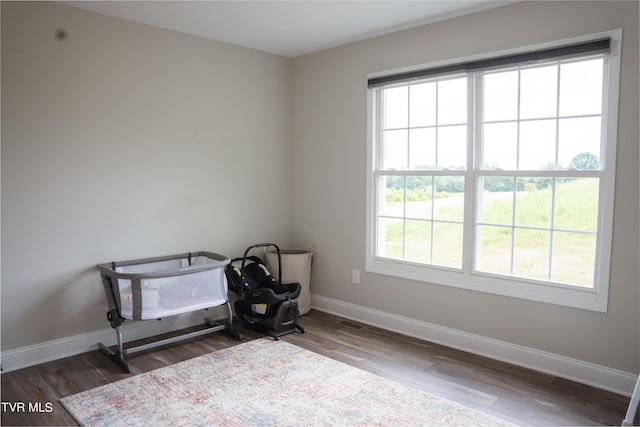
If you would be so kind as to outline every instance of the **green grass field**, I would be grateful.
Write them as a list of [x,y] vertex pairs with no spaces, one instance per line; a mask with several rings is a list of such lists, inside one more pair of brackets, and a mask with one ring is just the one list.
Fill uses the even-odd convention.
[[[586,286],[593,286],[598,205],[598,179],[585,178],[556,184],[555,204],[552,217],[553,192],[551,186],[544,189],[531,189],[517,193],[515,203],[512,196],[487,192],[483,193],[482,212],[478,213],[479,222],[484,225],[478,225],[476,270],[486,272]],[[463,217],[463,202],[459,194],[448,194],[443,198],[437,197],[433,209],[433,220],[403,219],[384,219],[386,257],[402,258],[404,244],[404,260],[460,268],[462,259]],[[425,204],[424,197],[409,196],[406,209],[418,200]],[[390,204],[403,202],[389,199]],[[438,222],[443,220],[456,222]]]

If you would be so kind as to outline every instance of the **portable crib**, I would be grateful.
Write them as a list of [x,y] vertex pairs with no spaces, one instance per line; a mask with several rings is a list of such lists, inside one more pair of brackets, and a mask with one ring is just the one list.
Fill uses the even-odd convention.
[[[241,341],[243,336],[233,330],[232,323],[233,313],[228,299],[225,267],[230,261],[227,257],[215,253],[202,251],[160,257],[107,263],[97,265],[101,275],[108,305],[107,319],[115,330],[117,339],[117,347],[115,351],[99,342],[99,348],[128,373],[131,368],[124,359],[125,355],[217,331],[222,331]],[[221,324],[205,317],[205,329],[125,349],[120,328],[125,320],[143,320],[158,319],[211,308],[226,305],[227,321]]]

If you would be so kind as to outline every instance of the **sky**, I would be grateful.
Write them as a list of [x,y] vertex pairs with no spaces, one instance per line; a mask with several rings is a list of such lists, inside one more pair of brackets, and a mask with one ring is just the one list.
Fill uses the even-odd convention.
[[[486,72],[483,76],[484,85],[482,93],[483,116],[482,137],[484,142],[482,156],[484,167],[501,169],[536,170],[547,168],[551,164],[566,170],[577,153],[590,152],[600,159],[603,57],[579,61],[572,60],[495,72]],[[466,161],[467,77],[462,76],[416,84],[385,89],[383,115],[384,137],[383,169],[406,170],[428,165],[451,169],[464,168]]]

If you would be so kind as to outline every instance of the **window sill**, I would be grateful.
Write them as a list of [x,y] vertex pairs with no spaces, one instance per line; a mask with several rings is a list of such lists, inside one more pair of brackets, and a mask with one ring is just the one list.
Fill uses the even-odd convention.
[[532,281],[518,280],[518,278],[502,278],[479,274],[465,274],[460,271],[430,267],[402,261],[383,258],[369,258],[366,263],[366,271],[373,273],[439,285],[447,286],[515,298],[605,313],[607,309],[607,292],[598,292],[596,288],[583,288],[576,286],[568,286],[537,283]]

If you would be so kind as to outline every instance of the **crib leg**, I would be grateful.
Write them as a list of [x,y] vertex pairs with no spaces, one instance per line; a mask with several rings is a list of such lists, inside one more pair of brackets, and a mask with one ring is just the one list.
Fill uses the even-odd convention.
[[231,324],[226,324],[226,326],[224,330],[223,329],[223,333],[238,341],[242,341],[243,339],[243,335],[233,329]]
[[124,350],[122,335],[119,326],[114,328],[117,336],[117,348],[115,351],[99,342],[99,349],[108,356],[113,361],[121,367],[126,373],[130,373],[130,366],[124,359],[124,355],[176,342],[214,332],[221,331],[226,334],[239,341],[243,341],[243,336],[232,328],[232,318],[233,314],[231,309],[231,305],[227,302],[228,320],[223,324],[205,317],[205,323],[208,327],[204,329],[184,334],[179,336],[162,339],[150,343],[128,348],[127,350]]
[[115,352],[101,343],[99,343],[99,347],[102,352],[106,354],[109,358],[123,369],[126,373],[130,373],[130,367],[128,363],[124,359],[123,353],[119,351],[115,351]]
[[243,336],[238,332],[233,329],[232,321],[233,317],[233,313],[231,307],[231,305],[228,301],[226,304],[228,321],[225,324],[225,328],[222,332],[227,335],[236,340],[241,341],[243,340]]
[[115,329],[117,340],[117,351],[113,351],[108,347],[101,343],[99,343],[99,347],[102,352],[106,354],[109,358],[121,367],[126,373],[130,373],[130,368],[128,364],[124,359],[124,353],[122,336],[119,325]]

